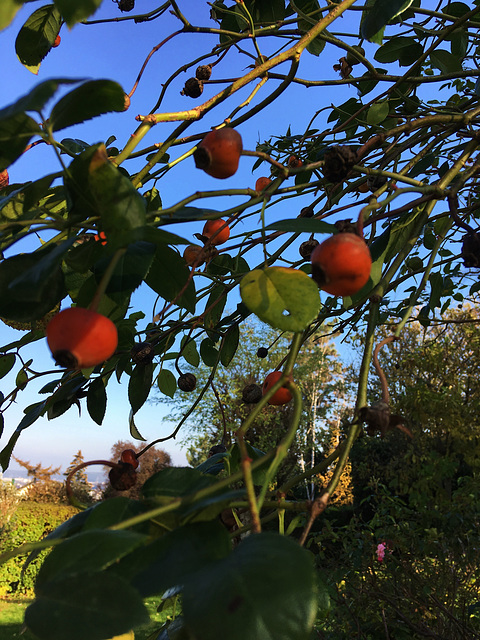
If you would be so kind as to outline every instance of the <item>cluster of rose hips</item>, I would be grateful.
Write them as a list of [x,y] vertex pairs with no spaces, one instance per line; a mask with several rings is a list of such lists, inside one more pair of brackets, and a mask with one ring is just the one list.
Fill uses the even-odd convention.
[[[117,348],[118,337],[115,325],[111,320],[91,309],[72,307],[62,311],[53,317],[46,329],[48,344],[57,363],[69,369],[79,369],[97,366],[112,356]],[[368,247],[363,238],[348,230],[329,237],[321,244],[312,239],[304,257],[310,256],[312,267],[312,277],[321,289],[335,296],[350,296],[359,291],[367,282],[370,276],[371,258]],[[236,174],[243,147],[242,138],[236,130],[226,127],[208,132],[193,153],[196,166],[215,178],[224,179]],[[188,266],[197,267],[215,255],[216,246],[226,243],[230,236],[230,230],[227,222],[221,219],[207,221],[199,237],[205,246],[188,245],[183,255]],[[178,385],[182,391],[192,391],[197,384],[194,374],[180,374]],[[269,400],[269,404],[280,405],[290,401],[292,397],[287,387],[282,387]],[[282,374],[277,370],[267,376],[262,389],[263,395],[276,383]],[[259,194],[271,184],[271,178],[262,177],[257,180],[255,187]],[[288,161],[288,167],[298,168],[304,163],[293,154]],[[103,244],[107,241],[105,235],[101,230],[94,238]],[[8,183],[8,174],[5,170],[0,175],[4,185]],[[336,152],[343,158],[344,150],[340,148]],[[150,361],[154,354],[149,352]]]

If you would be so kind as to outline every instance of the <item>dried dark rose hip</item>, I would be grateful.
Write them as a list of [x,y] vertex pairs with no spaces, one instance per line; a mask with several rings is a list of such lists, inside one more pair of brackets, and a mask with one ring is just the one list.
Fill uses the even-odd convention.
[[262,358],[264,358],[268,356],[268,349],[265,347],[260,347],[257,351],[257,357]]
[[181,92],[181,95],[185,95],[192,98],[198,98],[202,94],[203,90],[203,82],[193,77],[188,79],[185,83],[184,88]]
[[211,76],[212,70],[212,69],[211,65],[201,65],[197,67],[195,75],[198,80],[205,81],[209,80]]
[[114,467],[112,467],[109,473],[109,478],[112,488],[119,491],[125,491],[130,489],[136,484],[137,476],[135,469],[131,464],[124,462],[120,462]]
[[323,172],[325,177],[329,182],[336,183],[342,182],[347,176],[350,171],[357,161],[357,156],[355,151],[348,145],[339,145],[328,148],[324,155],[324,161]]
[[254,404],[258,403],[261,399],[263,394],[262,393],[262,389],[258,384],[253,383],[244,387],[242,394],[242,400],[247,404]]
[[313,251],[319,244],[318,240],[312,239],[302,243],[299,248],[299,252],[302,258],[307,259],[309,259]]
[[314,216],[314,209],[312,206],[308,206],[303,208],[302,207],[299,217],[304,217],[309,218]]
[[196,376],[190,373],[180,375],[177,381],[178,386],[180,390],[186,392],[190,392],[194,390],[196,386]]
[[123,12],[127,12],[132,11],[135,5],[135,0],[118,0],[117,2],[119,10]]
[[143,343],[138,343],[133,346],[130,353],[132,360],[135,364],[148,364],[152,362],[155,355],[154,348],[149,342],[141,342]]

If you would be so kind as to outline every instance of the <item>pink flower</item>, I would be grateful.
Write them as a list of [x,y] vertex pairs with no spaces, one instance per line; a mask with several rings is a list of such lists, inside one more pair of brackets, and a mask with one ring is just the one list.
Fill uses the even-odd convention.
[[383,562],[385,556],[386,544],[384,543],[380,543],[377,545],[377,549],[376,551],[377,555],[377,559],[379,562]]

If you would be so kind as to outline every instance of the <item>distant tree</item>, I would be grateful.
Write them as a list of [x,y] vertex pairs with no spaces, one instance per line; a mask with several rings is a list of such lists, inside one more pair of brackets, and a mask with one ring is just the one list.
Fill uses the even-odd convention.
[[[480,385],[476,373],[480,366],[480,310],[476,307],[466,307],[460,310],[450,310],[440,319],[425,326],[417,322],[406,325],[400,340],[383,348],[379,355],[380,363],[388,381],[392,412],[401,416],[414,435],[413,441],[395,429],[384,439],[365,437],[356,442],[352,451],[352,459],[355,493],[359,501],[364,499],[373,478],[390,486],[395,493],[408,497],[420,505],[427,506],[433,501],[438,505],[448,505],[459,484],[477,475],[480,468]],[[381,396],[378,376],[372,374],[369,379],[369,399],[372,403]],[[378,340],[388,333],[386,329],[378,336]]]
[[[145,481],[154,474],[163,469],[172,466],[171,456],[168,453],[155,447],[151,447],[139,457],[139,465],[137,469],[137,481],[134,487],[126,491],[121,492],[114,489],[107,482],[103,495],[104,499],[120,495],[135,499],[140,497],[140,490]],[[121,453],[126,449],[131,449],[138,453],[144,448],[143,444],[134,443],[130,441],[118,441],[112,446],[111,453],[111,461],[116,463],[120,459]]]
[[[204,461],[213,446],[223,443],[228,447],[234,440],[234,433],[256,406],[244,399],[244,392],[249,385],[262,386],[268,372],[280,368],[288,352],[291,335],[283,333],[279,337],[275,331],[264,324],[249,323],[241,329],[239,343],[235,356],[228,366],[218,366],[214,386],[209,381],[211,369],[202,363],[194,368],[188,365],[182,366],[181,371],[194,371],[197,379],[196,393],[204,392],[203,396],[193,412],[189,413],[193,393],[187,393],[177,390],[173,398],[157,394],[155,401],[168,404],[172,410],[172,418],[176,421],[185,420],[185,427],[188,433],[181,441],[187,448],[187,459],[194,467]],[[338,402],[345,394],[342,376],[342,368],[335,347],[327,337],[318,337],[305,343],[299,355],[293,376],[301,387],[304,397],[304,408],[302,420],[295,442],[284,464],[283,472],[286,476],[295,467],[305,468],[314,463],[320,452],[329,447],[329,417],[337,414]],[[291,420],[292,404],[280,406],[265,406],[249,430],[247,440],[253,446],[263,451],[269,450],[280,442]]]
[[48,502],[59,503],[65,500],[64,488],[62,483],[53,479],[54,476],[59,474],[61,467],[52,468],[54,466],[45,467],[40,463],[32,464],[28,461],[23,461],[16,457],[14,458],[18,464],[27,470],[27,474],[30,481],[27,486],[28,491],[27,494],[28,499],[37,502]]
[[[91,486],[89,482],[86,470],[83,468],[76,472],[72,477],[70,481],[70,484],[75,495],[83,504],[92,502]],[[80,449],[74,456],[71,462],[63,475],[67,477],[76,467],[86,461]]]

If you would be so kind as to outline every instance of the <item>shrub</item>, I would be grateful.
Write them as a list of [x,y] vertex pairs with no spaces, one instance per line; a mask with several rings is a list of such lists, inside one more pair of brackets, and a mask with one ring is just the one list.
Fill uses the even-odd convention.
[[[63,505],[29,502],[24,501],[19,503],[16,511],[7,528],[2,529],[0,536],[0,554],[13,549],[24,543],[41,539],[50,533],[58,526],[77,512],[74,507]],[[0,597],[15,593],[29,594],[32,592],[37,572],[47,553],[46,551],[38,555],[27,567],[22,577],[22,567],[25,561],[25,556],[16,556],[0,566]]]

